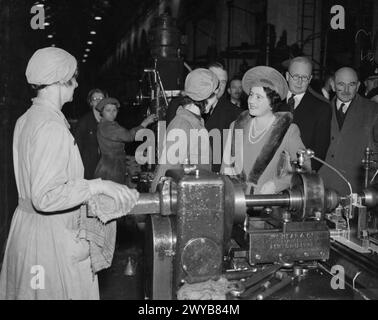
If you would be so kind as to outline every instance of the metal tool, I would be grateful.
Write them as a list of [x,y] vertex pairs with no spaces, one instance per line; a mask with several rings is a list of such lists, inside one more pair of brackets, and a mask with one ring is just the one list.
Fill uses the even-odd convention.
[[277,271],[281,268],[281,265],[274,265],[265,269],[249,278],[245,281],[240,281],[235,284],[235,288],[232,290],[232,294],[239,297],[243,298],[247,298],[251,293],[256,291],[257,289],[261,288],[262,284],[260,282],[267,278],[271,276]]
[[277,275],[276,273],[276,278],[280,278],[280,282],[272,286],[256,296],[256,299],[259,300],[263,300],[270,296],[278,291],[291,283],[295,278],[296,277],[291,277],[289,276],[285,273],[278,273]]
[[272,281],[273,276],[271,275],[268,279],[262,283],[257,284],[244,291],[244,292],[239,295],[240,299],[251,300],[255,300],[256,298],[256,292],[261,289],[264,290],[268,289],[272,284],[271,279]]

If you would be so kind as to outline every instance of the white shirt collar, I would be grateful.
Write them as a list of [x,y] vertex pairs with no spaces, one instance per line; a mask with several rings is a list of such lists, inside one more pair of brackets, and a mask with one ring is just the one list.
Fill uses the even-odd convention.
[[[294,108],[296,108],[300,103],[304,96],[306,92],[304,92],[300,94],[296,94],[294,97],[295,105],[294,103]],[[290,97],[291,97],[293,93],[289,90],[287,96],[287,102]]]
[[96,112],[93,107],[92,110],[92,111],[97,122],[100,122],[101,118],[101,117],[100,113]]
[[324,97],[328,100],[330,99],[330,95],[328,91],[323,87],[321,90]]
[[195,105],[193,103],[191,104],[187,105],[183,108],[186,109],[199,116],[201,115],[201,113],[199,107]]
[[343,102],[338,99],[336,101],[336,106],[338,111],[343,103],[344,104],[343,109],[344,114],[348,109],[352,101],[346,102],[348,103]]

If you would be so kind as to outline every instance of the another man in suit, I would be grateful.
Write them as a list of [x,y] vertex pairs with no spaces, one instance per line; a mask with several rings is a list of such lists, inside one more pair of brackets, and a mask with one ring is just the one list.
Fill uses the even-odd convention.
[[[294,123],[298,125],[304,145],[314,151],[316,156],[324,160],[330,143],[330,133],[331,109],[328,103],[314,95],[308,88],[312,78],[312,63],[307,57],[296,57],[290,61],[289,67],[286,73],[286,78],[289,88],[287,99],[287,104],[281,107],[279,111],[291,111],[294,116]],[[318,171],[322,165],[313,160],[311,164],[314,170]]]
[[378,102],[378,68],[377,68],[372,72],[370,73],[364,82],[366,90],[365,91],[365,97],[375,102]]
[[88,93],[87,100],[89,107],[90,105],[91,110],[82,117],[78,122],[74,135],[80,152],[84,167],[84,175],[85,179],[93,179],[95,169],[100,158],[100,154],[97,139],[97,125],[101,118],[100,114],[96,109],[97,104],[108,95],[102,90],[98,89],[93,89]]
[[244,93],[242,87],[242,81],[240,77],[234,76],[229,82],[228,88],[227,91],[230,97],[230,102],[243,110],[245,110],[248,108],[247,103],[244,98]]
[[[332,84],[333,88],[336,93],[336,97],[331,101],[332,107],[331,142],[327,155],[326,161],[340,171],[352,185],[353,192],[360,192],[364,186],[364,177],[362,164],[365,148],[369,147],[376,152],[376,140],[373,136],[378,134],[378,105],[371,101],[362,97],[357,93],[360,85],[356,71],[351,68],[345,67],[338,70],[335,74],[335,78]],[[344,196],[350,193],[347,185],[338,175],[324,165],[319,172],[324,181],[326,187],[333,189]]]
[[[220,131],[221,137],[221,144],[219,152],[212,143],[212,149],[214,153],[220,153],[220,155],[215,154],[215,161],[220,163],[213,163],[212,170],[215,172],[219,172],[221,167],[221,160],[223,156],[223,142],[226,138],[225,136],[223,140],[223,130],[229,129],[230,125],[239,115],[243,110],[232,104],[224,95],[227,84],[228,77],[227,72],[224,68],[220,63],[209,64],[208,69],[211,70],[216,75],[219,80],[219,89],[217,95],[218,101],[209,113],[209,115],[205,121],[205,126],[211,136],[211,130],[216,129]],[[216,156],[220,156],[220,159],[216,159]],[[210,141],[213,142],[212,138]]]

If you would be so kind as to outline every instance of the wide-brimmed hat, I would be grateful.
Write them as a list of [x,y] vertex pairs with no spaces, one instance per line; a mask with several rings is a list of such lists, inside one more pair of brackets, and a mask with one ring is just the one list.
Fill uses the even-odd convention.
[[267,87],[273,90],[278,93],[282,100],[286,99],[288,91],[288,86],[286,81],[284,77],[276,69],[266,66],[257,66],[247,71],[243,77],[242,82],[243,89],[248,96],[252,87]]
[[95,108],[100,112],[102,112],[106,105],[111,104],[115,105],[117,108],[118,109],[120,108],[120,104],[118,100],[117,99],[112,97],[108,97],[103,99],[97,104]]
[[210,97],[214,92],[219,85],[219,81],[216,75],[211,71],[207,69],[202,68],[198,68],[190,72],[187,76],[185,82],[185,87],[184,91],[186,95],[195,101],[201,101],[206,99]]
[[376,68],[375,69],[370,71],[371,72],[367,75],[366,80],[373,80],[378,79],[378,67]]

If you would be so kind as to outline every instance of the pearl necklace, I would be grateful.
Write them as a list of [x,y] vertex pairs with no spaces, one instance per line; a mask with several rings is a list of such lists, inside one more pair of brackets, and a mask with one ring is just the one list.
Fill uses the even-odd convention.
[[[252,119],[249,132],[249,141],[251,144],[255,144],[262,140],[266,133],[270,128],[275,120],[275,117],[273,117],[272,121],[262,130],[259,132],[258,133],[255,127],[255,118]],[[256,135],[253,134],[253,132],[256,132]]]

